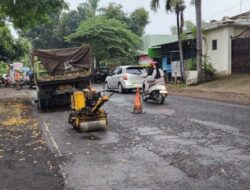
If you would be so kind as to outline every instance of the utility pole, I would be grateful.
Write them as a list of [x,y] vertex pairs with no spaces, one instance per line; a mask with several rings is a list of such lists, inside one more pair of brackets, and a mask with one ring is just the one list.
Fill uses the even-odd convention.
[[241,0],[240,5],[240,15],[242,11],[242,6],[243,0]]

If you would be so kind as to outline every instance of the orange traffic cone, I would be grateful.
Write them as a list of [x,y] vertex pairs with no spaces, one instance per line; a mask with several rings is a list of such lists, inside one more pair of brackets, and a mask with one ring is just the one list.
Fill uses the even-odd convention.
[[134,104],[134,108],[132,113],[137,114],[143,113],[142,112],[142,104],[141,99],[140,92],[139,88],[137,88],[136,93]]

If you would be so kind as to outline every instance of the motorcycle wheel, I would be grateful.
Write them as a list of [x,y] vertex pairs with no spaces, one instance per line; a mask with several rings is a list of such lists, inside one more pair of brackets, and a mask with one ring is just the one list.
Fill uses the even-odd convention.
[[158,96],[155,100],[157,104],[162,105],[164,103],[165,99],[165,97],[160,94],[158,94]]
[[147,97],[146,99],[145,89],[143,85],[142,94],[142,98],[143,102],[145,102],[149,99]]

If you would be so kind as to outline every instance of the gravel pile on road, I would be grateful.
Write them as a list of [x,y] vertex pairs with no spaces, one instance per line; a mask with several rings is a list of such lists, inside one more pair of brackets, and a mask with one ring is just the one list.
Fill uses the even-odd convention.
[[63,178],[60,173],[57,161],[55,157],[47,147],[45,142],[42,137],[42,133],[36,120],[32,115],[32,109],[28,98],[7,98],[3,99],[0,99],[0,175],[1,189],[23,189],[27,190],[32,189],[63,189]]

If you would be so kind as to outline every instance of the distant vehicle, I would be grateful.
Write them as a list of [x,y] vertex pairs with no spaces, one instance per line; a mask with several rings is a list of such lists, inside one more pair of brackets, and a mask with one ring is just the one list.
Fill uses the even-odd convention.
[[105,67],[101,67],[103,68],[98,68],[94,69],[94,71],[92,75],[92,81],[96,83],[97,82],[104,82],[109,73],[108,74],[108,69]]
[[145,78],[143,78],[143,74],[147,72],[146,71],[143,67],[139,66],[134,66],[128,65],[130,66],[119,66],[114,69],[111,73],[111,75],[106,78],[105,83],[105,88],[108,89],[117,89],[119,92],[120,93],[131,90],[138,88],[136,87],[142,88],[142,85]]

